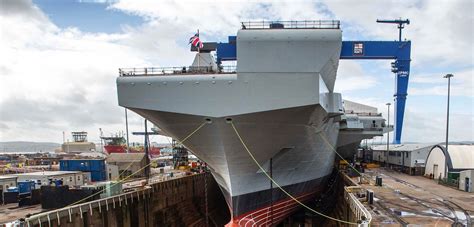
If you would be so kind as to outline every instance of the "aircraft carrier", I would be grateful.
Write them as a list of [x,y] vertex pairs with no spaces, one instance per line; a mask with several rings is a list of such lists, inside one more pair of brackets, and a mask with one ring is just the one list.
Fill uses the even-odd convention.
[[[152,122],[165,134],[179,140],[187,139],[182,143],[200,159],[207,163],[227,202],[232,218],[228,225],[268,225],[277,223],[299,208],[297,201],[288,197],[282,190],[286,191],[303,203],[318,195],[323,189],[337,159],[341,156],[350,157],[361,140],[381,135],[390,129],[375,108],[343,100],[341,94],[334,92],[342,43],[342,34],[339,21],[306,21],[302,22],[255,22],[243,23],[235,38],[237,57],[237,68],[224,66],[211,55],[217,45],[206,45],[197,52],[193,64],[187,67],[121,69],[117,84],[119,105],[134,111]],[[282,188],[272,184],[264,171],[268,172]],[[347,107],[345,103],[350,103],[351,111]]]

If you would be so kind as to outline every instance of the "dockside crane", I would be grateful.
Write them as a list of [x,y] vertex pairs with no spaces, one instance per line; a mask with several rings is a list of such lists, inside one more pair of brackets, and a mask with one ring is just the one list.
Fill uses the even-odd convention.
[[400,19],[392,20],[383,20],[377,19],[376,22],[379,23],[385,23],[398,24],[399,34],[399,42],[403,41],[402,40],[402,31],[404,27],[404,24],[410,24],[410,21],[408,19],[404,20]]

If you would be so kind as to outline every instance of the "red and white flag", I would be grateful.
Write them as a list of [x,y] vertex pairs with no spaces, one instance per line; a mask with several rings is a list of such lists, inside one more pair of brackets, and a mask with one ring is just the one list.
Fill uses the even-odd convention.
[[199,49],[203,48],[203,43],[200,39],[199,37],[199,33],[196,33],[195,35],[190,38],[189,43],[190,44],[194,46],[199,48]]

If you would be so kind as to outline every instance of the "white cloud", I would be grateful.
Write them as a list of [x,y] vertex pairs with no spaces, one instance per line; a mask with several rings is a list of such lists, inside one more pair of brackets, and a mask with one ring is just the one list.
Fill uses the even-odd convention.
[[[415,84],[415,86],[410,86],[408,93],[411,95],[436,95],[447,96],[447,79],[442,77],[444,75],[436,74],[426,74],[424,75],[418,75],[412,78],[411,82]],[[474,71],[472,68],[467,70],[457,71],[453,73],[454,77],[451,80],[451,95],[455,96],[459,96],[474,97]],[[418,83],[424,86],[417,86]]]
[[370,88],[376,85],[377,81],[376,77],[364,71],[360,64],[354,61],[340,61],[338,71],[337,77],[337,81],[335,87],[335,92],[339,92],[343,93],[349,91],[362,90]]
[[[428,112],[421,110],[414,110],[411,108],[407,108],[405,115],[406,120],[404,125],[405,125],[402,135],[402,141],[419,142],[441,142],[445,141],[446,120],[446,116],[438,113]],[[460,113],[452,113],[450,116],[450,122],[449,141],[474,141],[474,133],[473,128],[474,116],[470,113],[458,114]]]
[[[133,45],[125,45],[126,41],[130,36],[126,34],[107,34],[85,33],[75,28],[60,29],[49,21],[39,9],[27,1],[20,2],[15,1],[14,6],[6,8],[27,8],[0,14],[0,26],[2,34],[0,38],[0,50],[2,58],[0,62],[0,77],[2,81],[0,85],[0,113],[1,125],[0,140],[17,140],[56,141],[62,138],[61,131],[85,130],[91,132],[91,138],[98,139],[98,127],[109,128],[113,131],[118,130],[123,130],[123,109],[118,106],[115,85],[115,79],[118,74],[118,68],[129,65],[150,65],[143,53]],[[132,119],[132,129],[142,131],[131,113]]]
[[[300,19],[340,19],[347,22],[352,26],[345,29],[362,33],[375,38],[395,39],[397,32],[394,26],[375,24],[375,18],[410,18],[412,22],[405,30],[405,36],[413,40],[413,61],[417,67],[447,65],[460,65],[470,70],[454,70],[453,95],[472,96],[472,16],[469,11],[472,7],[472,1],[440,1],[436,3],[421,1],[412,2],[408,1],[362,1],[356,2],[326,1],[327,9],[320,4],[309,1],[284,2],[280,1],[249,2],[229,1],[149,1],[135,0],[111,1],[110,9],[145,17],[145,23],[136,27],[124,27],[122,32],[114,34],[96,33],[87,33],[76,28],[59,28],[48,19],[40,9],[27,0],[19,1],[3,1],[0,10],[0,80],[0,140],[29,140],[61,142],[62,131],[85,130],[89,132],[91,140],[98,139],[98,128],[102,128],[107,136],[124,129],[123,109],[117,105],[115,82],[118,67],[171,66],[189,64],[193,57],[189,52],[186,40],[199,28],[204,41],[224,41],[228,35],[235,35],[241,21],[267,19],[295,20]],[[380,112],[386,114],[385,98],[361,94],[350,97],[344,96],[348,93],[356,94],[364,89],[375,89],[380,82],[388,78],[353,61],[341,61],[335,90],[343,93],[343,97],[351,100],[378,107]],[[441,112],[428,115],[414,105],[413,109],[408,108],[405,120],[404,139],[414,141],[440,137]],[[412,81],[416,86],[410,86],[409,95],[445,95],[445,80],[429,83],[439,77],[436,72],[431,75],[412,75]],[[452,119],[453,127],[471,125],[452,133],[455,139],[472,140],[472,111],[470,116],[460,115]],[[130,131],[143,131],[143,120],[130,112]],[[383,63],[375,63],[374,68],[380,68]],[[141,137],[134,137],[133,141],[142,141]],[[436,126],[431,125],[431,118]]]
[[445,0],[423,1],[400,1],[396,0],[384,1],[374,1],[364,0],[348,3],[347,1],[331,0],[325,1],[325,3],[338,19],[345,21],[352,25],[351,29],[363,34],[376,38],[391,40],[398,39],[398,31],[395,25],[377,24],[375,19],[387,19],[406,18],[410,19],[411,24],[406,26],[403,32],[405,38],[412,40],[412,63],[417,66],[422,66],[426,64],[442,65],[446,66],[449,65],[472,66],[474,49],[473,44],[473,29],[474,17],[472,13],[474,1],[466,0],[451,1]]

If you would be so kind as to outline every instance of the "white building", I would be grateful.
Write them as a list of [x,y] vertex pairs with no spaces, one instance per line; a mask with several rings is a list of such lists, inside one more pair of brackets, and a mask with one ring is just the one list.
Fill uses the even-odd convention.
[[107,180],[109,181],[118,180],[119,178],[119,169],[118,165],[107,164]]
[[437,179],[440,178],[445,178],[445,161],[447,156],[448,164],[448,172],[451,173],[458,174],[462,171],[467,170],[474,170],[474,145],[451,145],[451,143],[448,147],[448,151],[446,156],[446,150],[444,145],[437,145],[432,148],[429,154],[427,159],[425,171],[425,175],[430,176]]
[[384,164],[389,167],[401,170],[403,172],[413,175],[423,175],[424,170],[427,157],[434,144],[390,144],[387,152],[387,145],[378,145],[372,147],[372,160]]
[[0,177],[0,190],[2,190],[2,193],[6,191],[9,187],[16,187],[17,185],[17,177],[13,175],[3,175],[1,176]]
[[473,186],[474,174],[474,170],[465,170],[460,172],[459,181],[459,189],[468,192],[474,192]]
[[72,171],[44,171],[42,172],[36,172],[17,174],[13,175],[16,176],[18,181],[32,181],[36,182],[36,188],[40,188],[41,186],[46,185],[44,186],[54,185],[57,180],[61,180],[63,183],[63,185],[67,185],[71,187],[75,187],[81,186],[89,182],[90,182],[90,172]]

